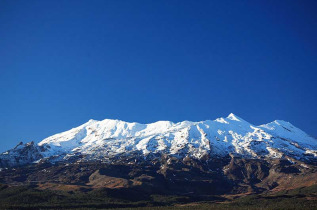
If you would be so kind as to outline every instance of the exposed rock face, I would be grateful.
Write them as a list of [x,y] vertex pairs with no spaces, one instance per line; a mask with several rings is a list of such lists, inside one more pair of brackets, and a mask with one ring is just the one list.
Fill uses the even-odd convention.
[[231,180],[239,181],[245,183],[253,183],[253,184],[261,182],[263,179],[269,175],[270,164],[267,162],[263,160],[255,160],[236,158],[232,158],[229,164],[227,165],[223,168],[224,172],[224,174],[228,176]]
[[37,161],[43,158],[42,152],[43,152],[42,148],[37,145],[32,141],[32,142],[24,144],[21,142],[13,149],[1,154],[0,163],[0,168],[10,167],[12,166],[23,165],[31,163],[35,161]]
[[128,160],[115,160],[110,163],[100,162],[91,162],[60,163],[53,164],[46,162],[22,167],[5,169],[0,172],[0,183],[17,185],[22,184],[39,184],[42,190],[47,187],[49,189],[69,189],[86,187],[84,189],[100,188],[119,189],[123,188],[137,190],[141,192],[186,195],[186,194],[201,195],[240,194],[256,193],[266,191],[276,191],[292,189],[309,186],[317,184],[317,170],[316,166],[299,161],[291,161],[284,159],[248,159],[228,156],[223,158],[210,158],[207,160],[200,160],[187,157],[182,159],[173,156],[161,155],[163,156],[149,160],[140,159]]

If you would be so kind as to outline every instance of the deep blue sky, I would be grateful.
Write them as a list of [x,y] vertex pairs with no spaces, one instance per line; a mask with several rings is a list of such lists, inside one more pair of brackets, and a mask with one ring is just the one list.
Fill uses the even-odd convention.
[[232,112],[254,124],[262,124],[278,119],[289,121],[313,136],[317,136],[317,87],[316,83],[317,49],[317,1],[281,1],[172,1],[138,1],[134,0],[88,1],[24,1],[0,0],[0,152],[13,147],[20,141],[38,141],[53,134],[70,129],[92,119],[100,120],[110,118],[147,123],[160,120],[180,121],[185,120],[197,121],[226,116]]

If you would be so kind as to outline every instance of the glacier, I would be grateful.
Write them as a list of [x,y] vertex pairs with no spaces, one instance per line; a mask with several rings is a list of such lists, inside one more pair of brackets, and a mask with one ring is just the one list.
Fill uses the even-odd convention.
[[87,160],[108,160],[115,157],[130,156],[136,155],[146,158],[152,155],[165,154],[181,158],[187,156],[199,159],[209,157],[223,157],[229,155],[239,156],[247,158],[291,158],[305,160],[316,160],[317,156],[317,140],[304,132],[290,123],[280,120],[276,120],[267,124],[256,126],[231,113],[228,117],[196,122],[185,121],[176,123],[168,121],[160,121],[148,124],[131,123],[118,120],[106,119],[101,121],[91,120],[84,124],[72,129],[46,138],[37,144],[33,143],[24,144],[20,143],[17,147],[0,154],[0,166],[9,166],[20,165],[47,159],[54,161],[68,160],[73,157],[83,157]]

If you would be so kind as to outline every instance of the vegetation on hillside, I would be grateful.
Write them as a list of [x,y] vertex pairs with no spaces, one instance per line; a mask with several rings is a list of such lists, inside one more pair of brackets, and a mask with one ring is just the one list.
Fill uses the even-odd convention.
[[188,196],[148,194],[138,191],[130,189],[107,189],[105,188],[88,190],[84,188],[76,191],[64,191],[42,190],[37,189],[35,185],[23,186],[16,186],[0,185],[0,209],[108,209],[106,208],[143,209],[145,210],[150,209],[317,209],[317,185],[309,187],[269,194],[250,195],[244,196],[234,199],[230,199],[219,196]]

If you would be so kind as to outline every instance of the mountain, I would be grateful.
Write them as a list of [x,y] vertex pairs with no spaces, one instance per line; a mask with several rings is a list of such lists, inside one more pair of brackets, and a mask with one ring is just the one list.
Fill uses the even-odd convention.
[[139,158],[152,159],[161,155],[167,155],[178,158],[190,157],[198,160],[213,157],[225,157],[229,155],[251,159],[279,158],[299,160],[307,162],[315,162],[317,155],[317,140],[291,124],[291,123],[280,120],[276,120],[270,123],[258,126],[252,124],[231,113],[228,117],[197,122],[186,121],[175,123],[168,121],[160,121],[149,124],[131,123],[118,120],[105,119],[101,121],[91,120],[84,124],[72,129],[49,137],[36,144],[32,142],[26,144],[20,143],[14,148],[5,152],[0,155],[0,168],[36,163],[42,161],[56,162],[65,161],[89,161],[93,160],[108,161],[124,157],[128,158],[135,157]]
[[[118,120],[89,121],[82,125],[67,131],[48,137],[37,144],[33,142],[19,144],[14,148],[5,152],[0,155],[0,209],[29,209],[31,205],[35,209],[45,208],[49,209],[104,208],[156,206],[187,205],[191,208],[199,202],[222,206],[227,209],[235,209],[239,206],[249,208],[251,200],[254,208],[260,208],[277,209],[292,208],[315,209],[317,205],[317,140],[289,123],[279,120],[264,125],[256,126],[233,114],[227,117],[197,122],[186,121],[177,123],[162,121],[149,124],[131,123]],[[241,196],[241,203],[235,201]]]

